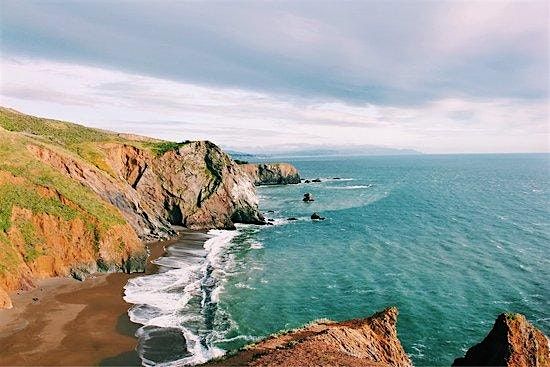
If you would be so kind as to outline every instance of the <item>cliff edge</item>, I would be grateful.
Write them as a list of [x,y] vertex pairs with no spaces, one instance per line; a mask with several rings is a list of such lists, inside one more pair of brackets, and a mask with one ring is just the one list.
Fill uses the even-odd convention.
[[269,338],[247,347],[235,355],[222,360],[212,362],[210,365],[223,366],[286,366],[291,367],[312,366],[381,366],[408,367],[412,365],[397,336],[396,324],[398,312],[396,308],[392,307],[363,319],[356,319],[344,322],[322,321]]
[[548,337],[539,330],[529,323],[523,315],[515,313],[502,313],[496,320],[492,329],[482,342],[470,348],[464,357],[458,358],[454,361],[453,366],[496,366],[519,367],[550,367],[550,356],[549,341]]

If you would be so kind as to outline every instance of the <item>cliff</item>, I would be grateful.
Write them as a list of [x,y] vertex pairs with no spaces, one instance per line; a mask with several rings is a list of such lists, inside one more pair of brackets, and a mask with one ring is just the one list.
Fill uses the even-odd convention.
[[206,141],[174,143],[87,128],[76,124],[32,117],[10,109],[0,108],[0,307],[11,307],[7,292],[32,287],[34,279],[71,274],[79,279],[94,271],[141,271],[147,253],[142,241],[168,237],[173,234],[172,224],[186,226],[193,229],[222,228],[234,228],[234,222],[263,223],[263,218],[257,209],[258,201],[253,183],[240,167],[215,145]]
[[290,367],[313,366],[412,366],[411,362],[397,337],[396,325],[398,312],[396,308],[388,308],[367,318],[342,322],[322,321],[311,324],[306,327],[268,338],[256,344],[251,345],[235,355],[226,359],[212,362],[211,365],[236,366],[286,366]]
[[539,330],[530,324],[522,314],[509,313],[499,315],[494,324],[492,329],[482,342],[470,348],[464,357],[458,358],[454,361],[453,366],[496,366],[519,367],[550,367],[550,358],[549,339]]
[[300,184],[300,176],[298,170],[293,165],[286,163],[272,163],[268,164],[260,163],[257,164],[253,163],[241,164],[240,166],[249,176],[257,186],[262,185]]

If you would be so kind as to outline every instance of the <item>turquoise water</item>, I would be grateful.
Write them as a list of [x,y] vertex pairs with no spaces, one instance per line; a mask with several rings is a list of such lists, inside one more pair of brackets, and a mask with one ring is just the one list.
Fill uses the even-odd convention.
[[[547,334],[550,330],[550,269],[548,257],[550,246],[550,155],[450,155],[431,156],[362,157],[292,161],[305,178],[322,178],[322,183],[259,188],[262,209],[268,217],[275,219],[275,225],[264,227],[244,226],[225,250],[224,286],[218,297],[217,308],[208,325],[216,331],[210,338],[220,349],[231,350],[282,329],[294,328],[319,317],[339,320],[366,316],[391,305],[399,306],[398,332],[404,346],[416,365],[448,365],[471,345],[480,341],[490,329],[497,314],[508,310],[522,313]],[[305,204],[300,200],[305,192],[311,192],[317,201]],[[312,222],[308,216],[315,211],[326,217],[323,222]],[[345,180],[323,180],[339,176]],[[298,217],[298,221],[285,221],[289,217]]]

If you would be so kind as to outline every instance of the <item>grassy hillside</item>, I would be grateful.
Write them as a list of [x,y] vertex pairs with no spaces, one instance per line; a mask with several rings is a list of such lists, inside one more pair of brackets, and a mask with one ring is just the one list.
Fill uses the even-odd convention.
[[[69,156],[86,161],[107,173],[112,174],[105,162],[100,143],[117,142],[147,148],[154,152],[173,149],[176,145],[150,139],[131,139],[114,133],[93,129],[70,123],[28,116],[9,109],[0,108],[0,285],[8,290],[18,286],[17,281],[24,275],[38,273],[49,276],[63,271],[63,266],[59,265],[61,260],[69,264],[73,256],[78,263],[78,256],[83,253],[81,262],[90,262],[93,258],[108,257],[115,262],[141,246],[135,234],[117,208],[106,202],[88,188],[39,160],[29,151],[29,146],[45,147],[63,156]],[[56,236],[60,237],[57,242],[75,245],[75,249],[56,248]],[[60,260],[65,254],[68,258]],[[50,233],[58,230],[62,233]]]
[[60,147],[75,154],[99,168],[108,172],[109,169],[104,160],[104,153],[98,143],[121,143],[149,150],[158,155],[163,155],[167,150],[176,149],[187,142],[178,143],[164,141],[146,137],[131,137],[127,135],[87,127],[73,123],[36,117],[20,113],[11,109],[0,107],[0,127],[11,132],[16,132],[41,142]]

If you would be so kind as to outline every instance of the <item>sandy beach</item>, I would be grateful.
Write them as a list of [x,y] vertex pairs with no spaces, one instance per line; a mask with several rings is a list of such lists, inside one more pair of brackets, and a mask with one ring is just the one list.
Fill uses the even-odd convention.
[[[123,288],[129,278],[144,275],[136,274],[113,273],[93,275],[83,282],[70,278],[52,278],[38,281],[36,289],[12,295],[14,308],[0,311],[0,365],[141,365],[135,349],[137,342],[134,334],[139,326],[131,322],[126,314],[130,305],[123,300]],[[165,246],[184,239],[186,233],[182,233],[179,237],[169,241],[152,243],[148,245],[150,252],[146,274],[150,274],[156,271],[156,266],[150,261],[163,255]]]

